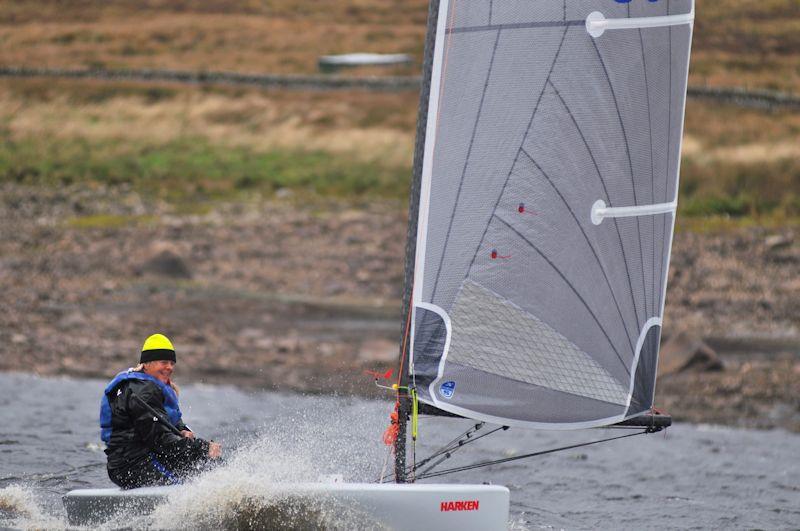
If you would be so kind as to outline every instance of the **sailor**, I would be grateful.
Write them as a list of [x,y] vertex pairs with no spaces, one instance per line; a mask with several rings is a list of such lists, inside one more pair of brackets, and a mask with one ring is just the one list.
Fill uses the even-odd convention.
[[100,411],[101,439],[106,443],[107,468],[110,479],[124,489],[146,486],[178,484],[188,477],[198,473],[221,457],[221,444],[195,437],[191,429],[183,422],[178,400],[178,388],[171,380],[176,360],[175,350],[169,339],[160,333],[147,337],[141,350],[139,365],[118,374],[105,388]]

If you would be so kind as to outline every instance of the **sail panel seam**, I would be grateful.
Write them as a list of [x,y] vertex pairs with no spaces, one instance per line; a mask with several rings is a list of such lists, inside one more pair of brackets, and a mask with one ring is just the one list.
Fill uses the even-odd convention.
[[585,20],[580,20],[544,21],[537,22],[501,24],[478,26],[469,26],[453,28],[448,28],[446,33],[466,33],[507,30],[524,29],[547,28],[575,26],[585,26]]
[[472,269],[479,250],[482,245],[492,218],[495,214],[500,201],[504,193],[518,160],[519,154],[527,139],[533,124],[534,119],[538,110],[548,83],[560,55],[561,50],[569,28],[565,28],[560,41],[559,46],[554,57],[541,91],[535,105],[526,129],[512,164],[489,217],[481,237],[475,250],[466,274],[467,278]]
[[[610,196],[605,181],[592,151],[584,134],[571,110],[552,81],[548,82],[561,102],[574,125],[587,151],[596,171],[606,197],[610,200]],[[618,223],[614,220],[614,226],[619,240],[622,257],[625,268],[631,300],[633,305],[634,319],[637,331],[639,327],[639,319],[637,302],[632,290],[633,283],[630,270],[628,264],[624,245]]]
[[614,290],[606,271],[597,253],[588,236],[583,228],[574,212],[566,200],[547,174],[524,148],[520,150],[542,174],[554,190],[565,205],[572,216],[579,229],[583,235],[592,252],[605,279],[619,315],[624,331],[629,343],[631,350],[635,355],[634,346],[629,333],[627,324],[622,314],[620,306],[615,294]]
[[439,263],[430,298],[431,302],[434,301],[442,266],[446,254],[450,236],[452,231],[453,222],[457,211],[464,182],[480,120],[485,99],[494,64],[495,57],[501,33],[499,30],[496,37],[484,86],[469,144],[463,166],[455,201],[453,206],[447,231],[443,245]]
[[[622,132],[625,144],[626,153],[629,165],[634,203],[638,205],[638,200],[636,192],[634,173],[633,171],[630,144],[624,122],[622,118],[619,102],[606,65],[598,46],[594,39],[590,39],[603,69],[612,96]],[[642,271],[642,285],[645,298],[645,320],[647,316],[647,291],[645,288],[645,278],[641,230],[638,218],[637,217],[636,222],[640,255],[640,263]],[[638,310],[637,312],[637,321],[638,319]]]
[[540,255],[553,269],[562,279],[579,299],[591,316],[606,339],[628,375],[632,374],[605,329],[586,301],[573,285],[546,255],[534,244],[510,224],[497,214],[493,214],[495,218],[505,225]]
[[[654,151],[652,124],[652,114],[649,85],[647,73],[647,67],[644,48],[644,42],[642,30],[638,30],[641,48],[641,53],[648,114],[648,131],[650,143],[651,191],[651,204],[655,203],[655,182]],[[651,247],[652,261],[650,270],[651,274],[651,297],[652,307],[651,312],[655,313],[656,282],[655,273],[655,220],[651,220],[651,227],[652,231],[651,242]],[[628,9],[630,16],[630,3]]]

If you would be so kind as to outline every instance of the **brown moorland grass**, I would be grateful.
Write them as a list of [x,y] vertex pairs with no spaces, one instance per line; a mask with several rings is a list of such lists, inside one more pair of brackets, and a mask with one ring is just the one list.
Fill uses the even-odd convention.
[[[162,141],[174,139],[188,132],[201,135],[212,141],[261,148],[272,146],[306,146],[342,152],[355,148],[364,157],[380,146],[395,146],[403,155],[393,161],[399,164],[409,164],[419,95],[411,92],[388,93],[358,92],[263,91],[252,88],[220,87],[189,87],[168,84],[122,83],[100,81],[4,80],[0,85],[0,125],[11,138],[39,135],[61,138],[75,136],[98,140],[112,138],[149,138]],[[740,164],[770,163],[781,159],[800,158],[800,113],[758,110],[700,100],[690,100],[687,104],[683,157],[701,162],[725,161]]]
[[[695,141],[702,142],[705,150],[710,147],[721,148],[754,144],[780,144],[787,143],[797,145],[797,141],[800,136],[800,112],[796,111],[755,109],[703,100],[688,99],[685,117],[685,134]],[[683,147],[685,155],[689,150],[685,138]]]
[[[95,3],[34,1],[21,5],[17,2],[0,2],[0,43],[0,64],[48,67],[164,68],[199,70],[227,70],[244,72],[307,73],[316,71],[318,55],[353,51],[421,54],[427,10],[424,2],[408,0],[385,2],[323,0],[312,2],[105,2],[98,8]],[[391,70],[396,74],[413,74],[413,66]]]
[[0,84],[0,130],[8,140],[20,140],[33,137],[53,141],[79,138],[88,142],[119,141],[141,141],[156,144],[179,140],[188,136],[201,137],[216,145],[246,147],[258,151],[281,149],[319,150],[349,155],[360,161],[380,160],[394,166],[410,166],[418,94],[409,93],[259,91],[255,89],[197,89],[193,87],[120,84],[96,81],[60,82],[37,80],[5,81]]
[[692,60],[690,83],[772,89],[800,93],[800,6],[796,0],[698,0],[696,8],[697,14],[693,41]]
[[[318,55],[359,51],[413,54],[417,64],[388,70],[373,70],[369,73],[413,74],[419,70],[428,4],[423,0],[300,0],[291,2],[275,0],[212,0],[201,2],[154,0],[91,2],[87,0],[64,2],[56,0],[0,0],[0,64],[8,66],[138,68],[176,68],[194,70],[229,70],[245,72],[298,73],[316,72]],[[796,0],[698,0],[690,84],[766,88],[800,93],[800,12]]]
[[348,19],[361,24],[393,24],[410,21],[424,24],[427,13],[428,0],[206,0],[199,2],[192,0],[106,0],[99,3],[93,0],[73,0],[66,2],[59,0],[33,0],[26,2],[16,2],[12,0],[3,0],[0,4],[2,8],[0,19],[3,23],[23,23],[35,20],[42,21],[94,21],[115,17],[122,18],[137,14],[192,13],[222,16],[232,14],[292,19],[301,18],[319,21]]

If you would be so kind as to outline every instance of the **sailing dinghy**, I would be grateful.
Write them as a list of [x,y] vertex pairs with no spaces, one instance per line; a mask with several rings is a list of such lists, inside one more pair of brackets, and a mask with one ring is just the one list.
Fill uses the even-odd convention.
[[[680,150],[694,8],[694,0],[431,0],[410,206],[399,382],[394,385],[397,412],[390,435],[395,451],[395,472],[380,484],[289,484],[277,487],[312,501],[327,497],[358,507],[372,520],[397,528],[502,529],[508,524],[509,492],[503,487],[484,485],[420,484],[413,481],[497,463],[488,462],[442,470],[434,469],[487,423],[514,428],[576,429],[609,426],[634,428],[634,436],[668,427],[671,418],[652,412],[668,269],[677,202]],[[72,491],[63,498],[71,523],[94,521],[129,504],[144,510],[164,501],[173,487],[128,490],[102,489]],[[459,416],[478,421],[462,438],[426,459],[406,458],[407,439],[416,445],[419,414]],[[556,449],[507,458],[503,461],[548,453]]]

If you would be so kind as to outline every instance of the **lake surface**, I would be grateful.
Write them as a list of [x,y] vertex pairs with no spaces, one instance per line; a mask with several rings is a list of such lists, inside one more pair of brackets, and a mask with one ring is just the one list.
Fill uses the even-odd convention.
[[[800,528],[800,435],[779,431],[753,431],[699,425],[678,425],[663,433],[625,439],[437,478],[429,482],[503,484],[511,489],[511,529]],[[276,481],[315,481],[321,474],[342,474],[347,481],[377,481],[389,453],[381,440],[393,403],[348,397],[310,396],[239,390],[233,387],[185,385],[180,396],[185,419],[198,435],[223,442],[228,459],[224,468],[215,472],[214,482],[201,481],[189,487],[197,490],[151,517],[110,524],[135,528],[194,527],[205,522],[210,506],[232,508],[249,493],[260,492]],[[113,486],[107,478],[97,422],[100,395],[105,381],[47,378],[16,374],[0,374],[0,528],[68,528],[60,497],[70,489]],[[499,458],[618,435],[620,430],[589,430],[562,432],[510,430],[487,437],[464,448],[441,467]],[[420,459],[469,428],[469,421],[450,419],[421,419],[417,455]]]

